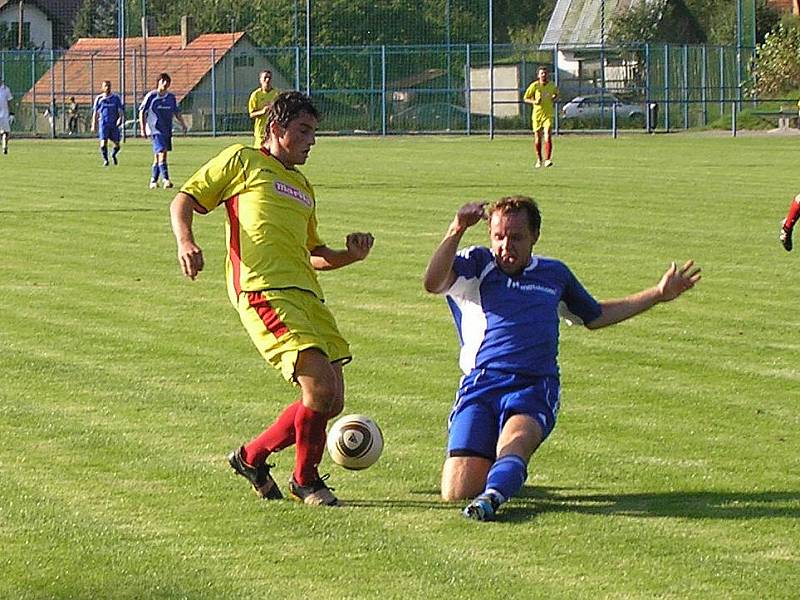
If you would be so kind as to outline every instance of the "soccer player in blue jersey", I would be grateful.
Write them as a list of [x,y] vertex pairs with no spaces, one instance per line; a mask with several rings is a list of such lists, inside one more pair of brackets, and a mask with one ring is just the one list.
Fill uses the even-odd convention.
[[121,137],[120,130],[124,120],[124,104],[117,94],[112,93],[112,85],[110,80],[104,80],[101,86],[102,92],[94,99],[91,129],[92,133],[97,132],[100,145],[100,152],[103,159],[103,166],[108,167],[109,159],[107,146],[110,139],[113,144],[111,157],[114,164],[118,164],[118,154],[120,150],[120,141]]
[[167,73],[160,73],[156,90],[149,91],[143,100],[139,108],[139,120],[142,137],[150,137],[154,154],[151,179],[149,185],[151,190],[158,186],[159,175],[165,188],[172,188],[168,168],[168,152],[172,150],[172,122],[174,117],[181,125],[185,134],[188,129],[182,116],[175,95],[167,91],[171,84],[171,76]]
[[[445,294],[458,330],[461,346],[460,365],[464,373],[449,420],[447,457],[443,468],[441,495],[447,502],[472,498],[463,515],[474,520],[493,520],[500,505],[518,493],[527,477],[527,465],[532,455],[553,429],[559,408],[560,388],[557,359],[559,316],[592,329],[608,326],[642,313],[656,304],[673,300],[699,282],[700,271],[691,260],[679,269],[673,262],[656,285],[621,299],[598,302],[590,295],[566,265],[557,260],[531,254],[540,234],[541,216],[535,201],[522,195],[503,198],[488,207],[483,203],[468,203],[460,208],[428,264],[423,285],[428,292]],[[457,251],[463,232],[483,219],[489,220],[490,247],[472,247]]]

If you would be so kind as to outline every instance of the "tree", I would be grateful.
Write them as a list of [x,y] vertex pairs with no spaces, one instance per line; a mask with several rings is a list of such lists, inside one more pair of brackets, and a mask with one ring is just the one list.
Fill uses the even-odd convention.
[[776,96],[800,88],[800,28],[779,25],[774,31],[766,35],[763,43],[757,47],[753,70],[754,82],[751,92],[755,95],[761,97]]
[[94,0],[84,2],[76,16],[73,34],[74,40],[83,37],[114,37],[118,35],[117,20],[117,13],[118,9],[117,0]]

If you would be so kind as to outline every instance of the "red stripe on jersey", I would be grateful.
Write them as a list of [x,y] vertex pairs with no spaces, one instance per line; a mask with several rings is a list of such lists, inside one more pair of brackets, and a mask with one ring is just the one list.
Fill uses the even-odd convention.
[[250,306],[254,308],[268,330],[277,338],[279,338],[290,330],[281,320],[276,312],[261,292],[247,292],[248,299]]
[[237,296],[242,292],[240,279],[241,269],[240,225],[239,218],[239,200],[238,195],[234,195],[225,202],[230,228],[229,253],[229,258],[232,268],[232,275],[234,290]]

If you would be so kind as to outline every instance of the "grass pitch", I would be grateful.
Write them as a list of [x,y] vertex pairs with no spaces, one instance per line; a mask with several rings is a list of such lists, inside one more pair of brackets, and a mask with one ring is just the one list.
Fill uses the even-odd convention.
[[[784,253],[777,242],[778,222],[797,191],[795,138],[671,135],[556,139],[554,169],[533,171],[529,138],[320,138],[304,171],[317,188],[322,236],[337,248],[350,230],[370,230],[377,239],[367,262],[321,276],[328,300],[357,358],[347,369],[347,412],[366,412],[379,422],[387,439],[379,464],[357,474],[323,463],[346,507],[328,510],[258,500],[226,465],[226,452],[258,433],[295,394],[257,355],[225,297],[223,211],[196,219],[195,230],[208,264],[196,283],[180,277],[168,220],[169,191],[148,191],[150,148],[140,140],[126,143],[117,168],[102,169],[93,140],[15,141],[0,163],[0,598],[449,598],[792,598],[800,587],[800,334],[797,330],[798,255]],[[513,193],[531,194],[539,200],[544,217],[539,253],[563,258],[598,298],[621,296],[655,283],[670,261],[694,258],[703,268],[704,280],[687,296],[608,330],[561,329],[562,410],[556,430],[534,458],[524,492],[503,509],[501,522],[469,523],[436,495],[448,413],[458,377],[456,338],[443,299],[424,294],[419,280],[427,260],[459,204]],[[232,139],[178,139],[170,163],[177,184]],[[278,483],[289,478],[292,452],[276,456]],[[476,226],[464,243],[485,243],[485,231]]]

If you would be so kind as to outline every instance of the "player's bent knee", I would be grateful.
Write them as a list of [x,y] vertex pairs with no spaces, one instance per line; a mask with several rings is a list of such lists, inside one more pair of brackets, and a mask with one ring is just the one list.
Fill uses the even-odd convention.
[[445,462],[442,473],[441,488],[442,499],[449,502],[462,500],[475,497],[482,492],[485,486],[487,475],[493,461],[482,457],[474,456],[451,456]]

